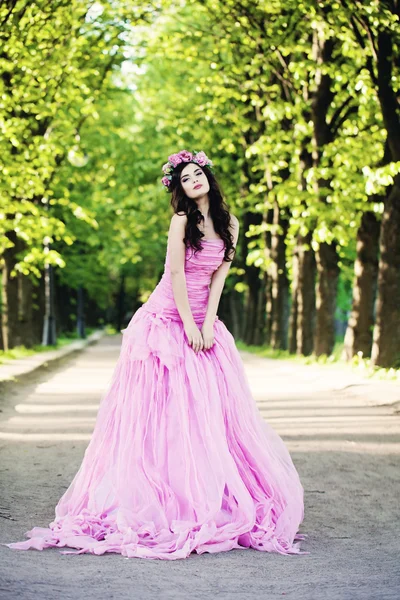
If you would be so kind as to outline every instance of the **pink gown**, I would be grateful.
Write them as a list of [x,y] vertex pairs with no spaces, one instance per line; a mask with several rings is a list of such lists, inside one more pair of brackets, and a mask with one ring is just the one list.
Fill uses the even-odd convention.
[[[28,540],[4,545],[19,550],[65,547],[74,548],[61,553],[92,553],[98,555],[113,551],[127,557],[174,560],[187,557],[193,551],[199,554],[247,548],[284,554],[309,554],[299,548],[306,535],[297,532],[304,515],[303,488],[287,447],[273,428],[264,421],[252,396],[241,359],[232,335],[217,316],[214,325],[214,346],[196,354],[188,343],[173,297],[167,250],[163,276],[146,303],[137,310],[123,333],[121,351],[108,388],[101,400],[93,433],[78,471],[55,508],[55,518],[47,528],[35,527],[27,533]],[[221,239],[202,240],[203,249],[195,254],[191,248],[186,249],[185,272],[189,300],[195,321],[201,327],[206,312],[211,275],[223,261],[224,244]]]

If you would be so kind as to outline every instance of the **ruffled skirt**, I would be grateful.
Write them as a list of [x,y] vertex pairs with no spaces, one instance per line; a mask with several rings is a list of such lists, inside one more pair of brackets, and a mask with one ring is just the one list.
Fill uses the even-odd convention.
[[127,557],[174,560],[187,557],[193,550],[197,553],[226,551],[235,548],[248,548],[284,554],[309,554],[300,550],[300,540],[306,536],[297,532],[304,514],[302,485],[287,448],[278,434],[261,417],[251,393],[241,359],[231,334],[218,318],[214,323],[215,342],[212,348],[196,354],[188,344],[181,321],[148,311],[144,306],[137,311],[124,331],[120,355],[108,388],[101,401],[94,430],[79,470],[56,506],[54,520],[47,528],[35,527],[27,533],[29,540],[5,545],[18,550],[64,547],[75,548],[62,553],[91,553],[99,555],[112,551]]

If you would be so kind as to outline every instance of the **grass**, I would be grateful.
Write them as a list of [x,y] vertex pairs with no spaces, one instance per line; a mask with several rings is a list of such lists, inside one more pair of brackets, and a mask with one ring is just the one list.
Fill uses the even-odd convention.
[[[248,345],[237,339],[236,346],[240,350],[249,352],[261,357],[280,360],[290,360],[299,364],[308,365],[339,366],[345,369],[357,370],[358,373],[367,378],[381,379],[385,380],[400,381],[400,368],[382,368],[371,365],[371,359],[356,355],[349,363],[342,358],[344,346],[343,339],[338,339],[335,345],[333,352],[330,356],[324,355],[318,357],[314,355],[306,356],[308,357],[292,354],[287,350],[275,350],[268,346],[262,346]],[[0,350],[0,364],[13,359],[18,359],[38,353],[60,348],[79,338],[76,332],[66,333],[58,337],[56,345],[48,346],[36,345],[30,349],[20,346],[14,348],[6,352]],[[104,331],[106,335],[114,335],[119,332],[110,324],[104,325]],[[86,328],[86,335],[89,335],[95,330],[92,328]]]
[[275,350],[268,346],[262,346],[248,345],[239,340],[236,343],[239,350],[250,352],[258,356],[272,359],[289,360],[293,361],[299,364],[308,365],[340,366],[341,368],[355,370],[364,377],[385,380],[400,381],[400,368],[385,368],[373,366],[370,359],[357,355],[350,361],[346,361],[342,358],[344,347],[344,343],[342,339],[336,342],[333,352],[330,356],[324,355],[318,357],[314,355],[307,356],[299,356],[291,353],[287,350]]
[[120,332],[111,324],[106,324],[104,327],[104,331],[106,335],[114,335]]
[[[31,349],[21,345],[7,351],[0,351],[0,365],[10,360],[24,358],[41,352],[45,352],[61,348],[80,338],[76,332],[68,332],[58,336],[56,345],[44,346],[40,344],[34,345]],[[88,337],[95,329],[93,328],[86,328],[85,332]]]

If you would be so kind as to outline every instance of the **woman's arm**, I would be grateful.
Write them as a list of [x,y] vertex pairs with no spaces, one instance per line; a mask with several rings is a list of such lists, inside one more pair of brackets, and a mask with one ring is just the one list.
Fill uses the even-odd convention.
[[185,263],[185,245],[183,241],[185,234],[185,228],[187,221],[187,215],[174,214],[171,220],[168,237],[169,255],[169,260],[172,288],[176,306],[183,323],[184,327],[189,343],[193,348],[197,352],[203,348],[203,341],[201,333],[194,320],[191,310],[187,291],[186,280],[184,269]]
[[[214,344],[213,335],[213,327],[225,281],[227,275],[231,266],[231,262],[224,261],[212,275],[207,309],[205,319],[201,330],[203,337],[205,349],[209,348]],[[233,244],[236,248],[239,232],[239,220],[233,215],[231,215],[231,227],[233,238]]]

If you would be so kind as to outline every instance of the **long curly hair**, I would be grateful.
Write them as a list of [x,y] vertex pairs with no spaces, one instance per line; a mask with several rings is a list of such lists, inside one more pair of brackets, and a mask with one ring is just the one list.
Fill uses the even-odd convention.
[[[181,172],[188,162],[183,162],[173,169],[169,190],[172,193],[171,204],[175,213],[183,213],[187,215],[187,222],[185,230],[185,236],[183,240],[187,247],[192,247],[195,252],[202,250],[201,240],[205,235],[198,229],[198,224],[204,221],[204,217],[198,208],[195,200],[187,196],[184,191],[181,184],[180,177]],[[235,249],[233,243],[233,236],[229,228],[230,222],[230,216],[228,208],[224,200],[222,191],[212,171],[206,165],[199,168],[201,168],[206,176],[210,186],[208,194],[210,207],[210,215],[216,232],[224,242],[225,246],[224,261],[231,262],[235,253]],[[189,161],[196,165],[194,161]]]

